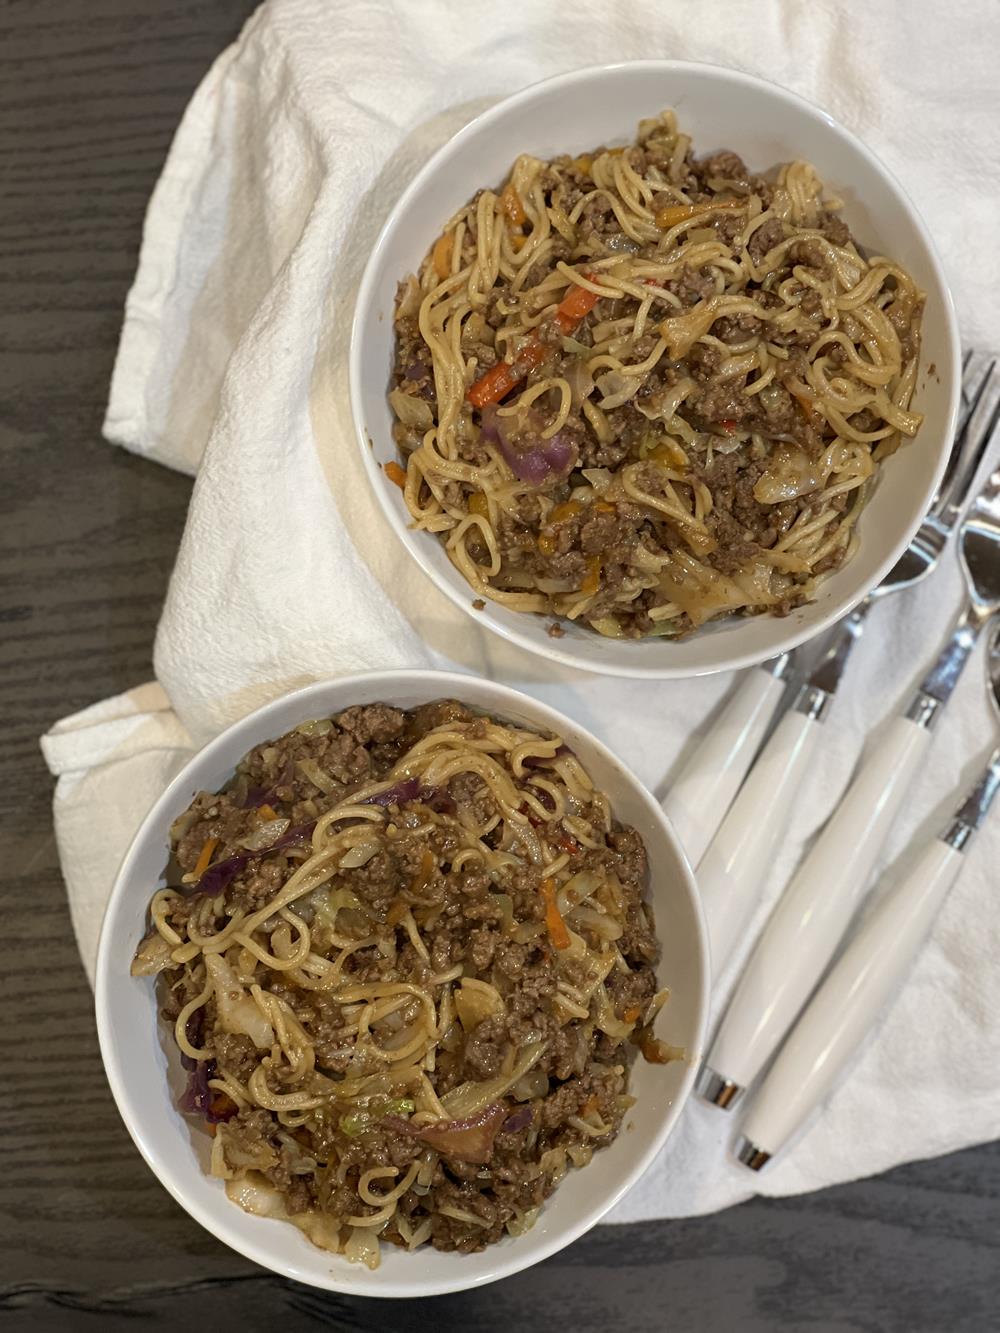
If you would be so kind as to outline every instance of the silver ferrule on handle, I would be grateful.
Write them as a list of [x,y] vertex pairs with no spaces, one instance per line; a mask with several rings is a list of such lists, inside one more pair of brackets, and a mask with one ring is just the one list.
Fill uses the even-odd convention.
[[982,825],[1000,789],[1000,746],[993,753],[985,769],[941,836],[941,840],[958,852],[964,852],[975,834]]
[[908,720],[928,730],[933,728],[943,707],[942,702],[920,690],[911,700],[904,715]]
[[787,652],[761,663],[759,669],[770,675],[776,680],[785,680],[791,671],[793,653]]
[[991,383],[992,375],[987,371],[966,411],[961,415],[954,443],[941,487],[926,518],[938,528],[946,540],[954,529],[962,514],[966,500],[991,439],[1000,409],[1000,402],[994,404],[991,415],[985,429],[977,432],[975,447],[966,452],[967,433]]
[[839,685],[854,646],[862,634],[867,616],[874,601],[868,596],[839,623],[829,647],[814,668],[806,682],[802,685],[791,709],[813,721],[823,721]]
[[973,603],[968,603],[960,614],[942,651],[919,687],[905,714],[907,718],[928,729],[933,728],[944,706],[952,695],[986,618]]
[[805,716],[809,721],[823,722],[828,712],[833,699],[833,694],[816,686],[805,683],[800,688],[792,705],[792,711]]

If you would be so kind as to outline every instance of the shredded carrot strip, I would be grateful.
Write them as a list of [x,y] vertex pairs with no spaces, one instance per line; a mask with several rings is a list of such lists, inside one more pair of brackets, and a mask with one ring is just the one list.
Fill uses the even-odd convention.
[[599,501],[594,504],[595,511],[603,513],[608,513],[617,514],[617,507],[615,504],[605,501]]
[[[601,298],[595,293],[583,287],[573,286],[557,307],[555,319],[564,334],[570,334]],[[593,280],[593,275],[585,272],[583,276]]]
[[567,501],[556,505],[549,514],[546,520],[547,524],[558,523],[573,517],[581,512],[583,505],[577,501]]
[[584,595],[589,596],[595,594],[600,588],[600,577],[603,560],[600,555],[594,555],[588,559],[588,570],[580,590]]
[[[551,349],[533,337],[522,347],[513,363],[502,361],[488,370],[467,391],[466,398],[474,407],[481,408],[500,401],[536,367],[548,357]],[[583,288],[574,286],[557,308],[554,319],[563,334],[569,334],[600,299],[598,295]],[[593,277],[588,273],[583,276]]]
[[261,819],[268,821],[274,820],[280,817],[270,804],[263,804],[258,809],[258,813]]
[[474,407],[481,408],[500,401],[519,383],[526,378],[530,370],[543,361],[548,354],[548,349],[535,339],[527,343],[518,354],[517,359],[513,364],[502,361],[486,372],[467,392],[467,399]]
[[508,182],[501,194],[501,207],[513,226],[522,227],[527,217],[518,192],[512,182]]
[[678,223],[689,220],[720,209],[736,209],[746,206],[747,199],[736,198],[693,204],[682,204],[668,206],[658,211],[655,216],[655,225],[662,230],[667,230]]
[[569,933],[556,901],[556,888],[554,880],[550,878],[544,878],[540,886],[545,905],[545,918],[547,930],[553,946],[559,951],[568,948],[570,944]]
[[390,461],[383,465],[383,467],[385,473],[389,480],[404,490],[406,483],[406,473],[402,467],[394,461]]
[[624,1022],[629,1023],[635,1023],[641,1015],[641,1007],[637,1005],[632,1005],[625,1010],[622,1016]]
[[208,867],[213,853],[218,844],[219,839],[216,837],[210,837],[204,843],[199,854],[193,873],[194,877],[200,877]]
[[438,279],[443,280],[450,276],[454,235],[451,231],[438,238],[432,250],[432,264]]
[[[583,508],[582,503],[575,501],[566,501],[555,506],[548,515],[546,521],[546,526],[558,524],[567,520],[580,513]],[[557,548],[557,538],[555,534],[543,531],[537,539],[537,544],[541,552],[546,555],[553,555]]]
[[409,886],[410,893],[419,893],[429,882],[435,866],[435,857],[428,847],[423,850],[420,866]]

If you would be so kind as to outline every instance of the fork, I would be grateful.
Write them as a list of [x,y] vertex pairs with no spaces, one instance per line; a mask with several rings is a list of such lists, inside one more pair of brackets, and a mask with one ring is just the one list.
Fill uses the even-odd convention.
[[979,366],[966,359],[966,385],[968,389],[942,488],[908,549],[885,578],[828,636],[829,647],[801,688],[751,770],[697,868],[699,887],[708,922],[714,968],[723,968],[746,927],[756,905],[779,840],[791,821],[797,795],[818,745],[821,730],[855,644],[861,636],[871,607],[883,596],[915,585],[932,572],[961,511],[981,462],[991,430],[973,431],[976,411],[992,381],[994,362],[981,374]]
[[[960,527],[960,557],[967,593],[944,648],[901,714],[892,719],[878,746],[863,758],[843,797],[802,863],[771,917],[734,992],[699,1080],[700,1094],[721,1107],[731,1107],[761,1071],[789,1029],[831,959],[865,891],[879,851],[912,780],[927,755],[933,729],[956,686],[981,630],[1000,609],[1000,471],[997,467],[971,505]],[[1000,399],[989,414],[986,436],[988,442],[1000,416]]]
[[[960,404],[954,441],[945,473],[933,505],[897,564],[844,622],[823,671],[818,668],[799,691],[790,711],[800,719],[786,727],[783,739],[791,768],[802,771],[814,744],[817,725],[822,720],[874,598],[915,585],[932,571],[957,521],[982,458],[985,437],[966,450],[968,428],[990,380],[996,361],[984,366],[979,358],[969,351],[964,355]],[[665,809],[701,881],[702,858],[719,829],[748,772],[796,669],[801,649],[769,660],[746,674],[689,760],[681,767],[664,801]],[[714,848],[712,874],[729,875],[734,850],[727,835],[727,849]],[[796,772],[786,774],[780,795],[796,787]]]
[[[1000,749],[995,748],[973,788],[937,837],[928,843],[906,877],[882,899],[860,927],[805,1010],[756,1093],[735,1151],[738,1159],[753,1170],[760,1170],[796,1133],[833,1086],[877,1016],[900,985],[943,902],[961,870],[964,857],[1000,789]],[[993,633],[988,656],[989,693],[995,715],[1000,719],[1000,632]]]

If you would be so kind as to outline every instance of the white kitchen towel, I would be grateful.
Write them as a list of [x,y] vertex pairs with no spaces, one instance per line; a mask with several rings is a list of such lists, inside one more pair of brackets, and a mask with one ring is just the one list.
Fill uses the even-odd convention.
[[[639,685],[552,668],[483,634],[416,571],[377,511],[360,465],[348,409],[346,352],[354,295],[365,257],[390,206],[428,154],[483,107],[533,80],[585,64],[658,55],[728,63],[776,80],[823,104],[870,143],[909,186],[944,252],[968,344],[1000,346],[1000,312],[983,294],[998,289],[1000,256],[992,240],[1000,213],[999,97],[993,59],[1000,37],[1000,6],[981,0],[951,10],[913,0],[866,6],[772,0],[536,3],[512,11],[505,3],[269,0],[206,77],[187,110],[148,211],[138,274],[130,294],[106,423],[109,440],[197,476],[186,530],[157,637],[153,684],[62,721],[42,741],[57,782],[54,819],[82,957],[92,973],[97,921],[130,833],[189,750],[256,705],[304,681],[368,667],[441,665],[494,676],[537,695],[592,727],[658,792],[732,682],[723,678]],[[759,1192],[793,1194],[990,1138],[1000,1131],[1000,1064],[995,1016],[1000,1010],[1000,920],[991,873],[1000,855],[999,826],[984,832],[899,1001],[880,1025],[853,1071],[793,1150],[756,1178],[725,1157],[732,1120],[693,1102],[662,1158],[614,1213],[614,1221],[705,1212]],[[864,741],[909,690],[918,665],[934,653],[960,592],[952,559],[932,582],[879,608],[852,668],[767,891],[770,903],[844,785]],[[914,837],[933,829],[993,733],[978,656],[971,664],[884,858],[892,864]]]

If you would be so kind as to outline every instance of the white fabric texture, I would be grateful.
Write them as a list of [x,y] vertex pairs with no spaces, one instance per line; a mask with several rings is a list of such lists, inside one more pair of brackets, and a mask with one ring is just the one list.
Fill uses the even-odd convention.
[[[60,722],[42,741],[57,782],[54,820],[83,961],[92,975],[98,923],[119,860],[147,808],[193,747],[257,705],[302,682],[365,668],[441,665],[502,679],[568,711],[614,747],[662,795],[672,768],[733,683],[725,678],[643,685],[555,669],[476,630],[412,565],[378,513],[361,468],[349,413],[346,356],[354,295],[368,249],[394,200],[426,156],[472,116],[505,94],[555,72],[614,59],[667,56],[738,65],[816,100],[863,137],[906,183],[936,237],[951,279],[967,345],[1000,347],[1000,309],[984,295],[1000,288],[1000,251],[990,242],[1000,213],[1000,100],[993,56],[1000,40],[1000,6],[972,0],[959,11],[903,0],[874,6],[763,0],[596,3],[544,3],[511,9],[503,3],[269,0],[207,75],[185,114],[148,212],[138,273],[128,301],[105,427],[109,440],[198,478],[156,642],[157,681]],[[1000,924],[990,872],[1000,856],[1000,824],[984,831],[901,996],[867,1043],[854,1069],[793,1149],[756,1178],[725,1156],[734,1120],[692,1102],[664,1155],[613,1214],[614,1221],[709,1212],[758,1192],[792,1194],[991,1138],[998,1132]],[[959,595],[959,574],[952,558],[922,590],[893,599],[874,613],[767,889],[770,902],[834,802],[864,744],[910,689],[918,665],[933,655]],[[883,861],[892,864],[915,838],[932,834],[994,733],[979,654],[969,668]]]

